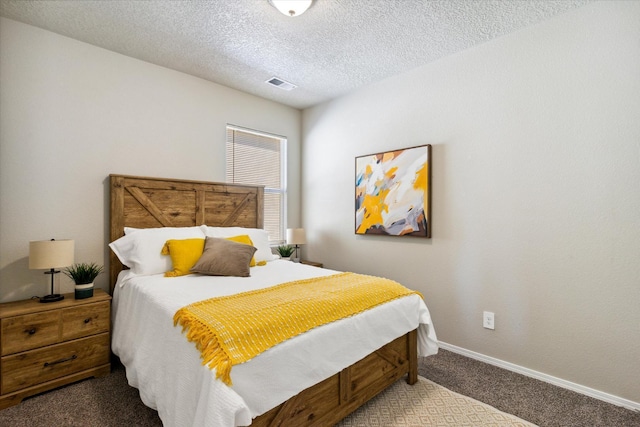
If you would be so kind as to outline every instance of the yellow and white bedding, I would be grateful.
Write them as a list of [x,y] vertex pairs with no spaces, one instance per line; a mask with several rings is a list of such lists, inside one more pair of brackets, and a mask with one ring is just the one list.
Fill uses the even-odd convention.
[[272,347],[249,361],[233,367],[233,386],[228,386],[216,378],[216,372],[201,364],[200,353],[185,337],[180,326],[174,328],[173,317],[177,311],[187,305],[201,300],[269,287],[286,282],[336,274],[336,271],[278,260],[261,267],[251,268],[251,277],[217,277],[194,275],[166,278],[162,274],[139,276],[127,271],[121,273],[114,292],[114,317],[112,349],[126,367],[129,384],[140,390],[141,398],[147,406],[157,409],[165,426],[228,426],[249,425],[251,420],[307,388],[335,374],[390,341],[418,327],[418,355],[426,356],[437,352],[437,343],[427,306],[417,294],[403,297],[351,317],[316,328]]

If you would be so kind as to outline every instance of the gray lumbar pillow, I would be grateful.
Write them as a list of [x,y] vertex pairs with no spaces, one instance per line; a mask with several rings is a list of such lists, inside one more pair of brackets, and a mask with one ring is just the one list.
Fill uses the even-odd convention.
[[232,276],[246,277],[250,276],[250,263],[253,256],[257,249],[250,245],[231,241],[226,239],[220,238],[207,237],[205,242],[203,254],[191,270],[193,272],[207,275]]

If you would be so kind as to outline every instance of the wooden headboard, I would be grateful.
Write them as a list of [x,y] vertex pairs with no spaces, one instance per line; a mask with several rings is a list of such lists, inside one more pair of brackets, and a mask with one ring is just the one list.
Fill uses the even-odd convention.
[[[212,226],[235,226],[251,228],[263,228],[263,206],[264,190],[263,186],[254,186],[187,180],[141,177],[111,174],[110,179],[110,243],[124,235],[124,227],[146,228],[161,227],[181,227],[205,224]],[[124,268],[112,250],[109,261],[110,289],[112,294],[118,274]]]

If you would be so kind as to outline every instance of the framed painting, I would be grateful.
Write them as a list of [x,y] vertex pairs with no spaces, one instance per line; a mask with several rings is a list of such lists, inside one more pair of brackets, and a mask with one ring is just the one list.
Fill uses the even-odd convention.
[[432,228],[430,210],[431,200],[431,144],[355,157],[356,176],[355,181],[355,234],[431,237]]

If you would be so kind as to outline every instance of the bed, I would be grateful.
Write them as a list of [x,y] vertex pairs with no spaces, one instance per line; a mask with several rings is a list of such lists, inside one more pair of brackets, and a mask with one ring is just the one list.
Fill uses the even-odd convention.
[[[109,269],[111,292],[114,298],[112,350],[124,365],[130,385],[139,389],[141,398],[146,405],[157,410],[165,426],[233,426],[237,425],[272,426],[333,425],[403,376],[410,385],[417,381],[417,358],[437,352],[437,343],[427,308],[419,296],[401,298],[352,317],[319,327],[275,346],[247,362],[233,367],[233,385],[227,385],[215,377],[215,371],[202,365],[199,351],[182,334],[181,327],[174,327],[172,320],[175,310],[198,300],[231,292],[267,287],[283,282],[332,275],[339,272],[281,260],[272,260],[251,268],[251,277],[224,278],[195,275],[167,278],[155,273],[141,275],[135,268],[127,269],[112,250]],[[125,240],[127,236],[182,231],[187,233],[236,227],[254,232],[263,227],[263,187],[195,181],[115,175],[110,175],[110,241]]]

